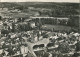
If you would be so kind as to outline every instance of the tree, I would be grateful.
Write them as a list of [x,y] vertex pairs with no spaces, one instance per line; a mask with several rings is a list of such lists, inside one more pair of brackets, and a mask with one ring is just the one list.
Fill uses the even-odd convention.
[[0,15],[0,21],[2,17]]
[[80,40],[76,45],[76,51],[80,51]]
[[70,47],[68,43],[60,43],[58,49],[61,53],[68,53],[70,51]]
[[16,6],[15,9],[23,10],[25,8],[22,6]]

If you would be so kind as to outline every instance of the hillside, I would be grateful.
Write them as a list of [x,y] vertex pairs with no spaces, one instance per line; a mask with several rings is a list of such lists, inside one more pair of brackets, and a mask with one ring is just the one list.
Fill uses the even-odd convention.
[[2,2],[4,3],[0,3],[0,7],[4,7],[13,8],[11,7],[17,8],[21,10],[27,9],[29,7],[41,8],[45,8],[53,10],[52,11],[52,15],[56,14],[54,15],[58,16],[60,15],[61,16],[65,15],[63,16],[74,15],[79,15],[79,10],[80,12],[79,7],[80,4],[78,3],[60,3],[48,2],[50,3],[46,2],[14,2],[16,3],[12,2],[14,3]]

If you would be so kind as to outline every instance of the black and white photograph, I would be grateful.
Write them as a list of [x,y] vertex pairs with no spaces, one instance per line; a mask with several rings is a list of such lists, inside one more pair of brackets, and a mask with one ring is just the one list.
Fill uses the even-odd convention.
[[80,0],[0,0],[0,57],[80,57]]

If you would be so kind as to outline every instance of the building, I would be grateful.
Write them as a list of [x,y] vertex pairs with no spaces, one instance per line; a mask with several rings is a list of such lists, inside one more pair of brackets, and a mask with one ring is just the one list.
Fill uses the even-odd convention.
[[40,19],[40,23],[41,22],[45,24],[52,24],[54,25],[64,22],[66,25],[67,23],[69,19],[70,18],[65,17],[61,18],[63,17],[59,18],[61,17],[51,17],[45,16],[47,17],[31,17],[32,19],[37,20],[39,21]]

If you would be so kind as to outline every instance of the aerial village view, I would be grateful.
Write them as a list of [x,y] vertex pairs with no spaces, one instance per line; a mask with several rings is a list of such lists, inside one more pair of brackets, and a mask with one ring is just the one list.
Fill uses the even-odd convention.
[[80,4],[78,3],[63,3],[45,2],[47,3],[41,2],[18,2],[14,3],[4,2],[0,2],[0,57],[80,57],[80,21],[79,17],[80,17],[79,11],[80,13],[79,6]]

